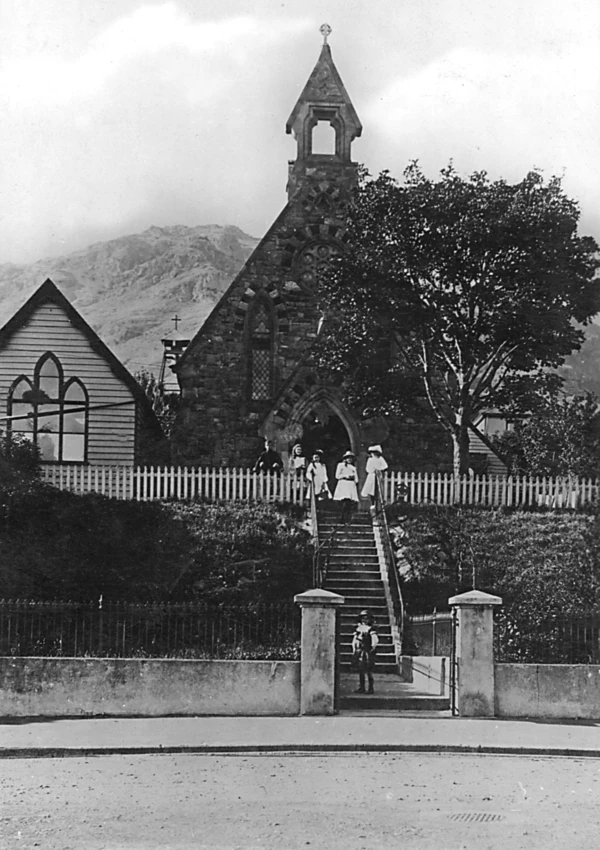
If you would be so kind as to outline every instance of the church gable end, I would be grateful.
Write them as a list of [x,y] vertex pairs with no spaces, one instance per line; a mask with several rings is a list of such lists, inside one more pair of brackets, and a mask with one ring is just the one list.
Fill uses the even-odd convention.
[[[343,214],[357,179],[357,165],[350,158],[351,141],[363,130],[333,62],[329,46],[324,43],[319,59],[286,125],[287,132],[294,132],[298,145],[297,159],[289,165],[288,203],[179,360],[177,371],[182,391],[182,405],[173,436],[177,463],[242,466],[253,463],[260,449],[267,422],[271,422],[280,395],[313,344],[321,317],[315,297],[319,278],[332,254],[343,250],[347,238]],[[323,121],[332,128],[336,140],[330,153],[313,152],[313,131]]]

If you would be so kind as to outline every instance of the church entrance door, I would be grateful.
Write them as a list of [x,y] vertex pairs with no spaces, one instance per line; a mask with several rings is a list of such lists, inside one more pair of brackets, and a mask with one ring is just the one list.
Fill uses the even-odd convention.
[[332,412],[311,413],[303,423],[303,436],[301,442],[306,457],[310,459],[315,451],[319,448],[323,453],[323,460],[327,467],[330,483],[335,483],[335,470],[344,453],[351,448],[350,436],[342,420]]

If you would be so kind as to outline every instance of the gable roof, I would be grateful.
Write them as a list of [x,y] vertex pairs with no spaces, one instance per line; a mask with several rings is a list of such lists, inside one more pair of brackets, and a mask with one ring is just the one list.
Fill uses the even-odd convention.
[[291,133],[295,122],[303,106],[308,103],[328,105],[344,104],[346,108],[346,113],[357,137],[362,134],[362,126],[339,73],[333,61],[331,50],[328,44],[324,44],[317,62],[294,107],[286,124],[286,133]]
[[66,314],[71,323],[80,331],[98,356],[105,360],[115,376],[128,387],[135,399],[155,417],[146,394],[132,375],[95,332],[49,277],[33,294],[0,330],[0,352],[5,348],[16,331],[23,327],[36,310],[45,304],[52,303],[60,307]]
[[245,276],[255,260],[260,254],[265,245],[269,242],[285,217],[290,207],[289,200],[260,241],[254,248],[242,267],[221,296],[189,343],[172,369],[175,374],[179,374],[183,365],[187,362],[196,346],[209,331],[213,322],[236,288],[240,280]]

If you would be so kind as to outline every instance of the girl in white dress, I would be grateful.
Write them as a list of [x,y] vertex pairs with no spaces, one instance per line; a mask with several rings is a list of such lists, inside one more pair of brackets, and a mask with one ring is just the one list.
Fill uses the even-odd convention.
[[359,499],[357,486],[358,482],[358,475],[355,463],[355,456],[351,451],[347,451],[344,455],[342,461],[337,465],[336,474],[337,483],[333,498],[336,501],[342,501],[342,506],[341,521],[345,523],[349,521],[354,503],[358,503]]
[[380,445],[373,445],[368,448],[369,456],[367,460],[366,467],[367,476],[361,492],[362,497],[369,497],[374,501],[376,475],[377,471],[382,472],[389,467],[382,454],[382,450]]
[[315,497],[320,500],[331,498],[331,493],[328,486],[328,478],[327,469],[322,460],[322,452],[318,450],[314,452],[306,471],[306,478],[314,489]]

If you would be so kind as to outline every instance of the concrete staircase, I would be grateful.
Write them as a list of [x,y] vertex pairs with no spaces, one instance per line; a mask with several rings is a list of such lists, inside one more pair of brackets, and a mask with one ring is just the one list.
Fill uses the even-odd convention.
[[[341,711],[386,713],[411,712],[447,713],[449,709],[448,696],[436,696],[422,691],[401,679],[398,666],[371,517],[369,513],[357,513],[347,525],[340,523],[340,513],[329,505],[319,509],[319,537],[328,560],[324,589],[340,594],[346,599],[340,611],[340,695],[339,707]],[[372,612],[379,639],[375,672],[375,695],[356,694],[357,675],[351,672],[352,638],[360,611],[367,608]]]
[[395,649],[393,643],[388,611],[370,514],[355,514],[348,525],[341,524],[339,514],[330,509],[319,511],[319,535],[321,541],[325,541],[335,532],[329,552],[329,561],[324,588],[344,596],[346,601],[341,611],[340,636],[340,668],[342,673],[351,671],[352,637],[361,610],[367,608],[371,611],[379,638],[376,669],[378,673],[398,673]]

